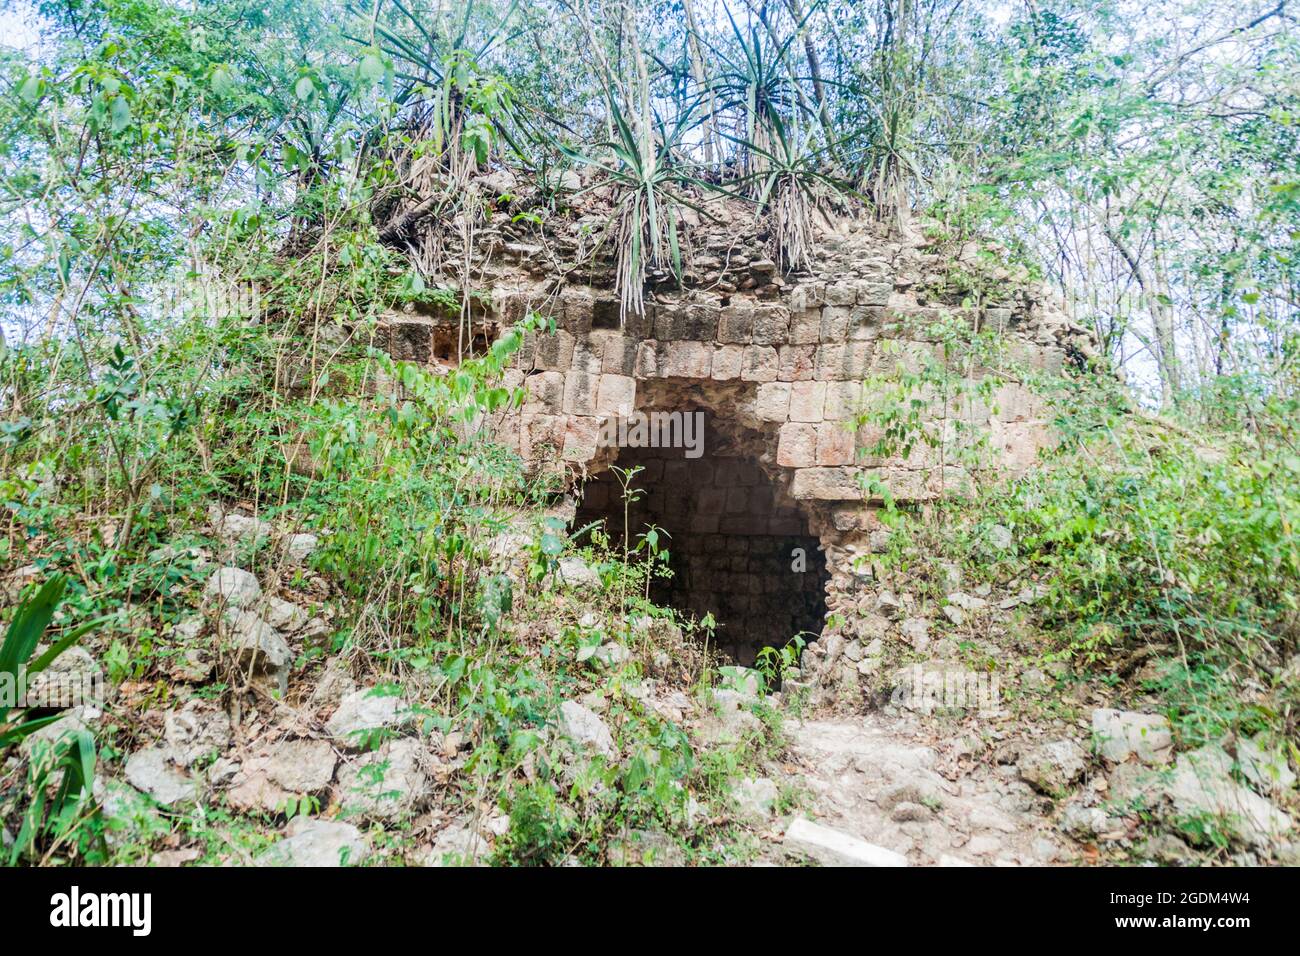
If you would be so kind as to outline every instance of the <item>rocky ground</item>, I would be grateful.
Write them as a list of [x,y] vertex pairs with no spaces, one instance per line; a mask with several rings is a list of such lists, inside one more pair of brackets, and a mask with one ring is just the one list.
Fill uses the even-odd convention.
[[[1179,750],[1173,729],[1137,685],[1084,678],[1039,657],[1018,616],[1038,598],[1031,587],[1008,597],[951,592],[938,607],[882,589],[862,617],[880,626],[854,641],[826,637],[773,695],[763,694],[755,671],[729,670],[721,684],[686,677],[698,652],[670,621],[620,621],[597,572],[583,557],[562,558],[530,619],[510,625],[521,646],[567,631],[615,636],[579,655],[583,668],[544,731],[545,753],[576,786],[587,766],[625,767],[646,745],[634,727],[686,732],[697,758],[731,766],[717,788],[691,792],[677,829],[630,829],[594,858],[579,846],[550,862],[628,864],[726,863],[900,865],[1260,864],[1300,862],[1295,834],[1296,780],[1286,749],[1262,736]],[[230,550],[159,549],[158,561],[198,564],[206,577],[192,614],[172,625],[159,658],[163,681],[124,681],[97,704],[80,706],[26,741],[4,768],[12,785],[25,761],[70,726],[111,732],[120,760],[105,759],[95,787],[120,862],[249,865],[407,865],[488,862],[514,831],[499,779],[482,776],[480,727],[432,720],[440,682],[414,671],[392,684],[343,654],[314,654],[338,610],[329,581],[307,568],[316,538],[215,509],[212,534]],[[99,666],[95,655],[78,647],[61,658],[49,680]],[[254,572],[236,562],[240,543],[259,542],[276,560]],[[514,531],[501,538],[503,567],[518,560],[522,538]],[[972,680],[974,660],[1002,683]]]

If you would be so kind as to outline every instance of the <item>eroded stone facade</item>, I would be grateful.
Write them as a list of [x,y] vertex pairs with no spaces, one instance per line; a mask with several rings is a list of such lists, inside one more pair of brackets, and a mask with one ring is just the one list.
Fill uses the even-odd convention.
[[[926,353],[944,361],[941,342],[931,331],[940,318],[996,330],[1006,338],[1006,358],[992,402],[968,401],[956,408],[932,402],[922,416],[935,429],[949,429],[957,418],[986,435],[999,468],[1023,471],[1050,439],[1040,398],[1021,381],[1026,370],[1051,373],[1092,356],[1090,340],[1033,288],[1007,280],[976,308],[947,278],[954,263],[922,246],[882,237],[865,221],[827,223],[819,239],[820,259],[811,274],[783,276],[776,271],[756,227],[698,226],[683,289],[659,276],[647,294],[644,314],[621,317],[616,293],[600,263],[562,268],[566,240],[528,244],[497,235],[477,262],[475,278],[491,295],[469,311],[468,329],[457,319],[395,314],[384,324],[388,347],[398,358],[453,363],[452,343],[485,342],[530,312],[554,321],[554,331],[529,334],[506,383],[525,389],[526,402],[493,423],[497,437],[537,470],[559,473],[581,498],[580,516],[612,516],[610,466],[640,465],[646,494],[637,520],[667,527],[678,539],[680,580],[662,591],[663,598],[688,613],[710,610],[728,627],[723,644],[746,663],[761,644],[780,644],[792,628],[817,632],[801,602],[810,591],[825,595],[814,616],[855,609],[863,598],[882,487],[901,503],[929,501],[970,477],[922,442],[905,458],[874,458],[880,433],[859,421],[869,381],[901,367],[916,369]],[[609,419],[654,411],[704,411],[709,423],[703,456],[694,464],[679,451],[621,449],[602,441]],[[795,586],[775,579],[801,541],[821,548],[812,574]],[[854,632],[856,618],[847,622],[847,640],[870,639]]]

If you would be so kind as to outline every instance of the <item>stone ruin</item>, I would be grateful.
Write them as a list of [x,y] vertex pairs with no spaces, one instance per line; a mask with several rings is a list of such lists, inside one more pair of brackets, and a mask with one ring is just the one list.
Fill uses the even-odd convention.
[[[452,288],[476,290],[459,312],[388,314],[381,327],[381,343],[397,358],[447,366],[481,349],[530,312],[554,321],[554,331],[529,333],[505,384],[524,387],[527,401],[491,422],[497,439],[518,452],[530,469],[555,476],[576,500],[575,528],[602,519],[615,536],[624,532],[623,492],[615,469],[640,468],[632,484],[642,492],[628,514],[631,534],[653,525],[667,533],[673,575],[652,596],[690,615],[714,614],[717,646],[740,664],[752,664],[762,646],[781,647],[800,632],[811,642],[805,663],[826,662],[872,639],[851,610],[875,601],[869,555],[880,546],[881,486],[900,504],[924,504],[967,476],[922,445],[904,459],[871,457],[879,436],[870,427],[853,427],[867,380],[942,349],[925,331],[941,313],[1003,333],[1015,367],[1054,372],[1096,356],[1086,332],[1066,319],[1039,290],[1002,272],[978,308],[950,279],[953,264],[970,265],[971,249],[955,257],[885,233],[865,216],[820,215],[814,269],[784,276],[776,267],[763,222],[735,200],[712,201],[707,219],[683,209],[684,272],[681,283],[665,269],[648,275],[644,313],[621,316],[612,256],[598,241],[612,198],[605,186],[546,220],[499,214],[472,229],[437,226],[447,268],[438,278]],[[959,408],[930,407],[925,416],[939,429],[958,418],[983,430],[1002,469],[1021,472],[1050,439],[1039,398],[1004,370],[992,407],[971,401]],[[702,448],[617,446],[610,423],[673,412],[698,415],[704,426]],[[469,184],[487,206],[512,212],[521,190],[508,171]],[[416,248],[419,230],[390,240]],[[837,612],[840,633],[831,634],[826,619]]]

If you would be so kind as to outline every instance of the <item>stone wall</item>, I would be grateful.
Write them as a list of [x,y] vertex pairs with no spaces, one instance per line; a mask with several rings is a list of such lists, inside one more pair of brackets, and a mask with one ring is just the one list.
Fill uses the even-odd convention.
[[[1028,468],[1050,437],[1039,398],[1020,379],[1020,370],[1055,372],[1094,355],[1089,338],[1033,287],[1007,279],[975,309],[947,276],[954,264],[934,250],[882,236],[865,220],[824,223],[815,271],[786,277],[776,271],[750,216],[742,220],[731,211],[732,232],[707,223],[687,231],[688,256],[685,288],[653,275],[643,314],[621,317],[609,267],[598,255],[573,265],[577,220],[552,223],[540,243],[519,242],[499,233],[485,239],[458,280],[490,293],[471,300],[464,316],[390,315],[381,330],[390,351],[402,358],[454,365],[449,343],[485,343],[530,312],[554,321],[554,331],[529,334],[506,383],[524,388],[527,401],[492,424],[499,440],[515,449],[532,468],[557,474],[578,491],[591,478],[582,513],[607,515],[611,464],[644,463],[653,517],[690,535],[678,556],[681,577],[660,596],[681,610],[729,616],[727,646],[744,659],[761,643],[783,644],[811,613],[801,604],[804,588],[769,580],[777,551],[813,541],[822,549],[809,591],[824,584],[824,611],[852,612],[863,598],[883,486],[901,503],[932,500],[970,477],[922,444],[906,458],[873,458],[879,434],[853,425],[869,379],[903,366],[915,369],[925,354],[942,359],[942,347],[930,330],[941,316],[1003,334],[1008,358],[992,401],[947,408],[932,402],[922,415],[935,429],[950,430],[957,419],[988,437],[993,459],[1010,473]],[[655,410],[701,409],[710,417],[703,465],[603,444],[602,428],[609,420]],[[763,476],[761,497],[749,500],[737,475]],[[847,622],[845,637],[859,639]]]
[[[575,526],[602,521],[615,541],[623,539],[625,528],[635,538],[653,526],[661,531],[660,546],[668,552],[671,577],[654,580],[651,598],[699,617],[711,612],[719,623],[714,636],[715,646],[739,663],[750,666],[763,646],[783,647],[795,634],[817,635],[825,614],[826,567],[819,539],[811,534],[806,516],[741,448],[722,439],[712,451],[691,459],[675,448],[624,448],[616,461],[623,477],[608,469],[595,475],[583,486]],[[703,415],[705,446],[721,434],[711,415]]]

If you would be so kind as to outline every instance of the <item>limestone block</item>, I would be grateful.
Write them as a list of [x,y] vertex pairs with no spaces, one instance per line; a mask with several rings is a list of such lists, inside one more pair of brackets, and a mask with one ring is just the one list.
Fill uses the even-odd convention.
[[698,341],[711,342],[717,339],[719,330],[720,310],[718,306],[706,303],[693,303],[686,307],[683,325],[684,338]]
[[863,379],[872,369],[875,342],[860,342],[826,344],[819,346],[815,358],[815,374],[818,379],[823,381]]
[[790,403],[790,420],[798,422],[821,422],[823,417],[826,383],[818,381],[801,381],[792,383]]
[[822,311],[820,338],[822,342],[842,342],[846,339],[851,311],[848,306],[826,306]]
[[565,376],[557,371],[545,371],[528,376],[524,382],[528,397],[524,405],[524,414],[558,414],[562,409]]
[[596,407],[597,415],[627,415],[635,408],[636,380],[628,375],[602,374],[599,379]]
[[380,323],[382,339],[386,344],[386,351],[396,360],[427,364],[431,359],[433,352],[433,322],[426,317],[408,316],[394,313],[385,316]]
[[729,304],[720,310],[718,340],[723,343],[732,344],[749,344],[752,340],[754,325],[754,314],[753,305],[743,302]]
[[785,422],[788,416],[791,391],[791,384],[787,382],[771,382],[759,384],[755,406],[755,413],[760,420],[766,421]]
[[857,305],[850,311],[847,329],[847,338],[852,341],[864,341],[876,338],[880,332],[883,321],[883,307],[872,305]]
[[624,375],[634,375],[637,343],[631,336],[611,331],[597,331],[592,334],[592,340],[601,357],[601,371],[605,373]]
[[600,376],[585,369],[575,368],[566,373],[563,397],[563,413],[571,415],[594,415],[596,411],[596,399]]
[[993,404],[997,410],[995,416],[997,420],[1006,423],[1027,421],[1041,417],[1043,406],[1042,400],[1031,391],[1022,385],[1015,383],[1007,383],[994,390]]
[[855,291],[855,300],[857,304],[873,306],[883,306],[887,305],[894,290],[894,284],[892,279],[881,280],[859,279],[854,283]]
[[842,423],[826,422],[817,426],[816,464],[820,466],[829,466],[848,465],[853,463],[855,454],[855,437],[853,432]]
[[652,339],[638,342],[635,363],[635,373],[638,378],[651,378],[659,375],[659,343]]
[[526,292],[512,289],[494,288],[491,295],[491,311],[498,321],[507,325],[512,325],[522,320],[528,310],[529,298]]
[[784,345],[779,348],[779,378],[783,381],[801,381],[814,379],[815,369],[815,345]]
[[803,468],[797,471],[791,484],[791,496],[797,499],[852,501],[861,500],[865,497],[858,479],[858,469],[840,466]]
[[778,465],[803,469],[816,465],[817,435],[816,427],[810,423],[790,422],[780,427],[777,455]]
[[1052,443],[1050,431],[1043,422],[1015,422],[1007,423],[995,420],[990,424],[989,443],[992,454],[999,466],[1013,472],[1025,471],[1033,465],[1040,449],[1050,447]]
[[779,305],[762,305],[755,309],[754,316],[752,342],[759,345],[775,345],[785,343],[788,339],[790,323],[790,312],[786,307]]
[[568,462],[585,462],[595,457],[599,439],[601,419],[594,417],[582,417],[572,416],[566,419],[561,457]]
[[723,345],[717,347],[714,352],[711,373],[713,380],[729,380],[739,378],[742,373],[744,348],[739,345]]
[[520,440],[521,456],[528,460],[535,461],[554,457],[555,453],[563,448],[565,440],[565,419],[559,415],[539,415],[523,416]]
[[687,310],[683,304],[661,304],[654,310],[653,327],[653,336],[660,341],[671,341],[692,338],[688,333]]
[[696,341],[672,341],[660,344],[658,359],[659,363],[659,375],[666,377],[701,378],[706,379],[710,377],[712,358],[712,346]]
[[745,349],[743,358],[741,378],[746,381],[767,382],[774,381],[778,376],[779,365],[777,349],[769,346],[750,346]]
[[822,317],[820,308],[808,308],[798,311],[794,311],[791,318],[789,343],[801,345],[805,344],[814,345],[820,342]]
[[823,413],[826,420],[841,420],[853,417],[862,407],[863,386],[861,382],[853,381],[835,381],[826,383],[825,401]]
[[857,291],[854,283],[847,281],[828,283],[825,294],[825,300],[828,306],[850,306],[857,303]]
[[567,372],[573,362],[575,339],[572,334],[559,328],[556,332],[537,335],[534,356],[534,364],[537,369]]
[[594,298],[589,291],[582,289],[566,289],[562,299],[563,307],[559,322],[561,328],[574,335],[584,335],[592,329],[594,308]]

